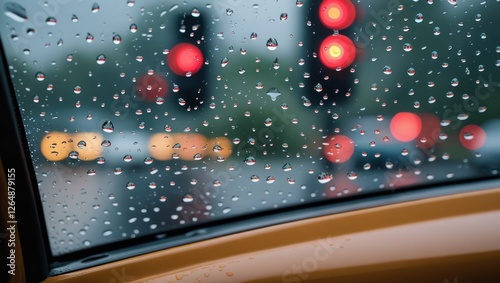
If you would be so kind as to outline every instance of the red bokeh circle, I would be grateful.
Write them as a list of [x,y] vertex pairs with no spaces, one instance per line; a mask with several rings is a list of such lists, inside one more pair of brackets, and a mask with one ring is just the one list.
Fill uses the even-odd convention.
[[330,162],[335,163],[344,163],[350,159],[354,152],[355,145],[352,139],[346,136],[338,134],[339,135],[333,135],[326,138],[323,143],[323,154]]
[[196,46],[192,44],[188,43],[181,43],[174,46],[169,52],[167,58],[168,64],[171,70],[176,74],[180,76],[186,76],[187,73],[195,74],[200,70],[204,62],[204,58],[202,53],[200,49]]
[[479,126],[471,124],[472,125],[467,125],[462,128],[460,132],[460,142],[462,146],[470,150],[475,150],[480,148],[485,144],[486,140],[486,132]]
[[331,29],[338,30],[344,29],[350,26],[354,22],[356,15],[356,10],[354,4],[349,0],[326,0],[321,3],[318,11],[320,20],[322,24],[326,27]]
[[410,112],[398,112],[392,119],[390,123],[390,129],[391,133],[395,139],[401,142],[408,142],[413,140],[417,138],[420,133],[422,129],[422,121],[418,115]]
[[355,59],[356,55],[356,49],[353,42],[347,37],[343,35],[331,35],[324,39],[320,46],[319,54],[319,58],[323,65],[331,69],[335,69],[339,68],[344,69],[353,63]]
[[166,79],[162,76],[155,74],[145,74],[139,78],[136,83],[137,90],[138,94],[143,100],[153,102],[151,101],[156,101],[157,97],[164,98],[168,91],[168,84]]

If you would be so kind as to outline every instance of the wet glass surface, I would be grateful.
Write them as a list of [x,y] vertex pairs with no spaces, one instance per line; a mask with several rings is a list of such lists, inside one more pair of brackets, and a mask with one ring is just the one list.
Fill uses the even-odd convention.
[[52,0],[48,1],[2,1],[1,37],[31,153],[53,255],[60,255],[122,240],[165,232],[202,223],[286,207],[383,191],[397,191],[416,186],[496,176],[500,165],[500,105],[494,101],[499,94],[500,43],[497,36],[499,1],[397,1],[249,1],[235,0],[211,1],[145,1],[125,0],[113,2]]

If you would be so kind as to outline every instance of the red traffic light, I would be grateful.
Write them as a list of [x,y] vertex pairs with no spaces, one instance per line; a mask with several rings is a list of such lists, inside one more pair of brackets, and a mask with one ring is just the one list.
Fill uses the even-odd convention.
[[319,18],[323,25],[327,27],[335,30],[339,30],[344,29],[351,25],[354,21],[356,16],[356,12],[354,4],[349,0],[326,0],[321,3],[319,10]]
[[480,126],[475,125],[471,124],[472,125],[467,125],[462,128],[460,132],[460,142],[464,148],[471,150],[476,150],[482,147],[485,143],[487,138],[486,133]]
[[331,69],[335,69],[339,68],[343,69],[347,67],[352,64],[356,56],[356,50],[353,42],[347,37],[343,35],[331,35],[324,39],[320,46],[319,54],[319,58],[322,63],[327,67]]
[[159,75],[155,74],[145,74],[137,80],[136,86],[138,94],[143,100],[151,102],[156,101],[157,97],[164,98],[168,91],[168,85],[167,80],[163,77]]
[[326,138],[323,142],[323,154],[327,160],[333,163],[343,163],[349,160],[353,154],[355,149],[355,145],[353,140],[346,136],[338,134],[339,135],[333,135]]
[[203,54],[200,49],[196,46],[192,44],[188,43],[181,43],[174,46],[170,51],[167,57],[169,68],[176,74],[180,76],[185,76],[190,73],[190,74],[194,74],[200,70],[204,62]]
[[420,133],[422,129],[422,121],[420,117],[416,114],[408,112],[398,112],[392,119],[390,125],[390,130],[395,139],[402,142],[408,142],[413,140],[417,138]]

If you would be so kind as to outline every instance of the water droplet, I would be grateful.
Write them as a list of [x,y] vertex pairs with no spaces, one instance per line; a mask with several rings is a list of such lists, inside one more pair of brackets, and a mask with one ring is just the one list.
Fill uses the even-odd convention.
[[108,120],[109,121],[104,122],[102,126],[102,130],[107,133],[113,133],[114,131],[114,126],[112,122]]
[[106,230],[103,232],[103,236],[110,236],[112,234],[112,230]]
[[92,34],[88,33],[87,34],[86,39],[87,43],[92,43],[94,39],[94,36]]
[[36,79],[39,81],[43,81],[45,78],[45,74],[41,72],[37,72],[36,75]]
[[55,17],[48,17],[46,20],[46,24],[50,26],[53,26],[57,24],[57,21]]
[[415,22],[417,23],[421,23],[424,19],[423,15],[422,13],[418,13],[415,17]]
[[280,16],[280,20],[283,21],[287,20],[288,18],[288,14],[286,13],[282,13]]
[[17,22],[26,22],[28,19],[26,11],[24,7],[17,3],[13,2],[8,2],[4,4],[4,14],[13,20]]
[[92,13],[97,13],[100,9],[99,4],[97,3],[95,3],[93,4],[91,9]]
[[322,92],[323,90],[323,86],[319,83],[318,83],[314,86],[314,90],[317,92]]
[[221,61],[221,67],[226,67],[228,65],[229,61],[230,60],[226,57],[224,57]]
[[251,41],[252,40],[256,40],[258,37],[257,33],[253,32],[252,32],[250,36]]
[[312,104],[310,100],[304,96],[302,96],[302,101],[304,106],[306,107],[310,107]]
[[113,43],[116,44],[120,44],[122,40],[120,35],[119,34],[115,34],[113,37]]
[[269,38],[266,43],[266,47],[270,50],[273,51],[277,49],[278,47],[278,43],[276,39],[274,38]]
[[333,179],[333,175],[328,173],[322,172],[318,174],[317,178],[319,183],[324,184],[325,184],[329,182]]
[[409,43],[405,43],[403,46],[403,50],[407,52],[410,52],[413,48],[411,44]]
[[247,165],[254,165],[256,163],[256,159],[252,156],[247,156],[244,161]]
[[194,17],[198,17],[200,16],[200,12],[197,8],[193,8],[192,12],[191,10],[191,15]]
[[256,182],[260,181],[260,178],[256,175],[252,175],[250,178],[252,182]]
[[129,162],[132,161],[132,156],[130,155],[125,155],[123,158],[123,159],[125,162]]
[[437,59],[438,57],[438,52],[436,51],[432,51],[431,54],[431,58],[433,59]]
[[136,24],[131,24],[129,28],[132,33],[138,32],[137,31],[138,28]]
[[272,176],[268,176],[266,179],[266,183],[270,184],[274,183],[276,179],[274,179],[276,178]]
[[384,74],[389,75],[392,73],[392,70],[390,66],[384,66],[383,71]]
[[70,159],[78,159],[79,155],[80,154],[76,151],[71,151],[68,156]]
[[347,176],[349,180],[353,180],[357,179],[358,175],[354,172],[352,171],[348,173]]
[[193,196],[192,196],[189,194],[185,195],[183,198],[183,202],[188,203],[194,202],[192,201],[194,200]]
[[292,165],[289,163],[287,163],[282,166],[283,171],[291,171],[292,169]]
[[281,95],[281,94],[278,88],[270,88],[267,92],[266,94],[269,95],[272,101],[276,101],[277,97]]
[[106,56],[103,54],[101,54],[97,56],[96,60],[97,64],[101,65],[105,63],[106,61]]
[[136,188],[136,184],[133,182],[127,182],[126,187],[128,190],[132,190]]
[[152,164],[154,160],[152,160],[154,159],[150,157],[146,157],[144,160],[144,164],[148,165]]

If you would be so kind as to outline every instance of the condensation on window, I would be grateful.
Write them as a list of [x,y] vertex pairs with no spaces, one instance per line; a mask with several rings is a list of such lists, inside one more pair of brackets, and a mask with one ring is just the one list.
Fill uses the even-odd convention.
[[499,0],[472,1],[392,0],[257,1],[228,0],[216,1],[85,1],[49,0],[45,1],[2,1],[1,36],[35,171],[52,253],[56,256],[132,238],[163,233],[212,221],[276,209],[382,192],[397,192],[411,187],[495,176],[499,170],[500,104],[494,102],[499,93],[500,44],[497,36]]

